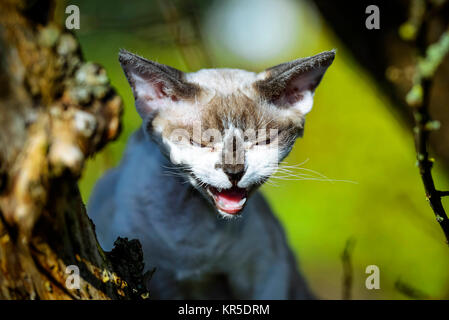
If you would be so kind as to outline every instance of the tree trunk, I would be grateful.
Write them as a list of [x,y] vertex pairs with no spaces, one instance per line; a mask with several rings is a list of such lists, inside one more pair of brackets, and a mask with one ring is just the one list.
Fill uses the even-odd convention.
[[[97,65],[83,61],[78,42],[74,36],[54,21],[54,3],[49,1],[1,0],[0,5],[0,284],[0,299],[117,299],[146,298],[148,295],[144,287],[142,250],[137,240],[118,239],[112,252],[105,254],[97,242],[94,225],[88,217],[77,186],[77,182],[86,159],[119,135],[122,100],[110,86],[104,70]],[[80,284],[79,289],[73,288],[69,272],[72,265],[80,269]]]

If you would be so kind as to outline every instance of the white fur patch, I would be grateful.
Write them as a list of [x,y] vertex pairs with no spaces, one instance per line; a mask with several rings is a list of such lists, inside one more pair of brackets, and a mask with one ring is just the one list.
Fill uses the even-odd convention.
[[313,93],[309,90],[302,92],[302,94],[303,98],[291,106],[296,109],[297,109],[304,115],[308,114],[312,109],[313,103],[313,99],[314,93]]
[[166,145],[170,153],[170,158],[171,162],[177,165],[186,166],[186,169],[192,173],[201,181],[218,188],[230,188],[232,185],[227,176],[221,169],[218,169],[214,166],[219,162],[221,154],[221,148],[217,145],[213,151],[209,148],[203,148],[191,145],[184,142],[176,143],[164,138],[163,141]]
[[240,92],[247,93],[251,90],[251,85],[257,78],[257,74],[255,73],[237,69],[203,69],[196,72],[187,74],[186,79],[187,81],[198,84],[202,88],[215,94],[224,95],[230,95],[240,91]]
[[261,146],[255,146],[247,150],[246,155],[246,172],[239,183],[238,182],[238,187],[242,188],[246,188],[251,186],[255,184],[259,184],[276,171],[277,169],[279,158],[279,151],[277,147],[268,145],[263,145]]

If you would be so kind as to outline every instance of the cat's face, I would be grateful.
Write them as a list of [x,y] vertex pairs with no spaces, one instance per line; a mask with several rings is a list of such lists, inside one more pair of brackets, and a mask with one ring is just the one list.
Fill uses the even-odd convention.
[[215,207],[218,213],[227,218],[236,216],[241,212],[248,198],[254,190],[268,179],[276,170],[279,163],[290,151],[297,137],[303,134],[305,116],[312,108],[314,92],[328,66],[332,63],[335,55],[334,51],[325,52],[309,58],[300,59],[268,69],[258,74],[241,70],[229,69],[204,69],[194,73],[184,73],[176,69],[147,60],[125,51],[120,51],[120,61],[133,90],[137,109],[143,120],[146,132],[158,141],[163,151],[181,174]]

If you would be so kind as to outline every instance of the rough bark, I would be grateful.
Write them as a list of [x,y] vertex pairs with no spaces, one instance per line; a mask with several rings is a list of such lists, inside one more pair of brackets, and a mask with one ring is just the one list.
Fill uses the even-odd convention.
[[[110,86],[104,70],[98,65],[83,61],[79,45],[74,35],[54,21],[54,2],[48,1],[1,0],[0,5],[0,299],[112,299],[147,298],[143,283],[142,251],[138,241],[117,240],[115,249],[109,253],[104,253],[97,241],[93,224],[87,215],[78,190],[77,182],[86,159],[119,135],[122,106],[121,99]],[[80,289],[68,289],[66,285],[66,267],[70,265],[76,265],[80,271]]]

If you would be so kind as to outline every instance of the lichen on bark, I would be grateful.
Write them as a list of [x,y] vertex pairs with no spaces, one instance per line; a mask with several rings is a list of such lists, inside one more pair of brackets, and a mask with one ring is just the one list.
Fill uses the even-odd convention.
[[[88,217],[77,186],[77,180],[80,176],[86,159],[117,137],[120,131],[120,118],[122,111],[122,101],[110,84],[105,71],[100,65],[84,61],[76,36],[54,21],[54,1],[3,0],[0,4],[0,299],[118,299],[147,298],[148,294],[143,283],[143,268],[141,247],[137,242],[119,239],[117,248],[111,253],[104,253],[96,238],[94,225]],[[68,289],[65,282],[68,275],[65,268],[71,264],[80,268],[80,289]]]

